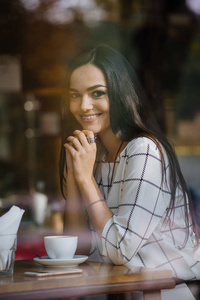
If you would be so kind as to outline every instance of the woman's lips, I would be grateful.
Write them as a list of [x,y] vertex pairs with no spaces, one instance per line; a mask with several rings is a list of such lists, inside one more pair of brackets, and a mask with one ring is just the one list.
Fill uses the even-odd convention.
[[97,119],[101,114],[94,114],[92,115],[82,115],[81,117],[84,121],[91,122]]

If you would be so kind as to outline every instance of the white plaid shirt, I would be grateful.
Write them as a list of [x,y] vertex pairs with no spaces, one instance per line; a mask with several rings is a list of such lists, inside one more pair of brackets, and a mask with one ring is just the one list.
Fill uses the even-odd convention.
[[200,279],[200,262],[194,258],[194,248],[193,241],[194,235],[190,226],[190,236],[184,248],[182,248],[185,240],[186,226],[184,218],[183,201],[182,192],[177,188],[175,209],[170,218],[171,226],[163,223],[170,202],[169,175],[168,162],[165,155],[166,180],[162,184],[162,173],[160,152],[153,141],[145,137],[141,137],[131,141],[121,153],[117,159],[115,166],[112,186],[111,180],[114,162],[106,162],[104,156],[95,164],[95,178],[104,198],[114,215],[106,224],[103,230],[101,242],[95,232],[93,232],[93,241],[90,259],[95,260],[113,263],[117,265],[126,265],[143,266],[151,268],[166,269],[171,269],[175,277],[186,279]]

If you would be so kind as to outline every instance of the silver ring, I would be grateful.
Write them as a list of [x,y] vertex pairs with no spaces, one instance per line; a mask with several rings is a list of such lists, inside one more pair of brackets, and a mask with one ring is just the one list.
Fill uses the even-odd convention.
[[91,143],[95,143],[95,137],[89,137],[88,139],[88,143],[91,144]]

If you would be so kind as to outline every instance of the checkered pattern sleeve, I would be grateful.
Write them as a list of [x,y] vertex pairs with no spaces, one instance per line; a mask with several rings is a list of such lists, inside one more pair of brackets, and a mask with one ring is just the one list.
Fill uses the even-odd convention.
[[[114,215],[106,224],[102,233],[103,249],[101,255],[107,257],[115,264],[124,264],[132,260],[133,258],[145,244],[165,215],[170,201],[170,193],[167,184],[167,180],[162,180],[162,169],[160,152],[157,147],[152,141],[145,138],[140,138],[141,142],[133,143],[121,154],[120,161],[115,175],[113,184],[108,195],[107,202]],[[167,168],[167,159],[165,167]]]

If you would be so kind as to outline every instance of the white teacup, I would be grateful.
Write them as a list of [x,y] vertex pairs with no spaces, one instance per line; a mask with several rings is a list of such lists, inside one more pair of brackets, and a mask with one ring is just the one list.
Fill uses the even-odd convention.
[[48,236],[44,237],[44,242],[46,251],[50,259],[72,259],[74,255],[77,248],[78,238],[77,236]]

